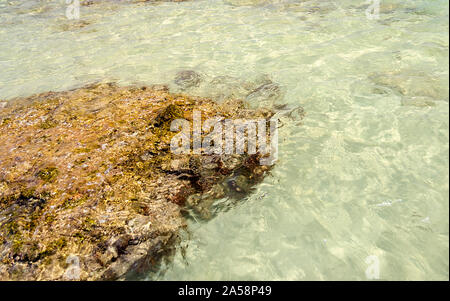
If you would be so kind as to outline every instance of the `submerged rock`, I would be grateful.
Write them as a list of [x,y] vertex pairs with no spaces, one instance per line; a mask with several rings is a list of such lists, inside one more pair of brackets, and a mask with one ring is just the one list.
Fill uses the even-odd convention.
[[262,85],[257,88],[247,95],[246,100],[251,104],[253,108],[262,107],[272,107],[280,100],[285,96],[281,88],[278,84],[271,82]]
[[67,21],[59,26],[59,29],[63,31],[72,31],[85,28],[87,26],[91,25],[91,22],[90,22],[83,20],[78,20],[74,21]]
[[246,196],[256,184],[260,182],[270,167],[259,165],[259,155],[254,155],[243,158],[238,155],[231,155],[227,156],[205,156],[194,158],[199,161],[195,164],[204,167],[196,172],[194,167],[194,177],[200,178],[197,182],[203,192],[190,195],[186,200],[186,208],[189,216],[205,220],[211,219],[215,214],[212,209],[216,199],[227,197],[235,200],[239,200]]
[[448,102],[449,98],[448,86],[444,83],[448,82],[448,78],[431,76],[421,71],[409,70],[401,70],[401,71],[370,74],[369,78],[375,85],[374,92],[379,92],[379,88],[391,90],[402,97],[402,105],[423,106],[433,106],[436,101],[444,101]]
[[184,70],[177,73],[174,81],[180,88],[185,89],[198,86],[202,80],[201,75],[194,71],[190,70]]
[[221,103],[236,99],[243,99],[248,107],[253,109],[258,108],[264,108],[272,110],[275,106],[280,105],[285,93],[284,88],[277,83],[273,82],[269,76],[265,74],[254,76],[245,79],[227,75],[216,76],[211,78],[206,75],[200,75],[193,71],[185,71],[177,73],[174,81],[181,91],[189,91],[190,94],[199,95],[213,99],[217,102]]
[[171,94],[165,86],[141,87],[120,87],[113,84],[96,84],[65,92],[49,92],[10,101],[0,111],[0,280],[71,280],[126,279],[154,268],[163,256],[171,253],[178,239],[179,230],[186,226],[180,211],[187,205],[208,218],[208,203],[229,193],[238,194],[248,192],[250,187],[262,179],[268,168],[258,164],[261,155],[214,155],[172,154],[169,143],[176,133],[169,130],[173,119],[183,118],[191,122],[194,109],[202,111],[202,119],[220,115],[226,118],[270,118],[273,114],[266,110],[245,110],[242,100],[218,104],[208,99]]

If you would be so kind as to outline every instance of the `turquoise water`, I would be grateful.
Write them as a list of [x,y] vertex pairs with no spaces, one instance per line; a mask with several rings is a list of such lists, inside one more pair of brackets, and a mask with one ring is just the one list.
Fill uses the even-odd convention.
[[[271,173],[244,201],[219,212],[216,218],[207,222],[189,221],[189,232],[174,260],[148,279],[180,280],[366,280],[369,256],[376,256],[379,263],[379,280],[449,280],[449,138],[448,1],[381,1],[380,19],[366,18],[364,1],[224,0],[199,0],[180,3],[127,4],[111,1],[81,8],[79,20],[68,20],[65,15],[65,1],[0,1],[0,100],[51,90],[65,90],[95,81],[116,81],[122,84],[138,83],[145,84],[171,82],[177,70],[192,69],[208,77],[227,76],[243,79],[266,75],[281,85],[286,94],[279,103],[304,107],[307,116],[301,121],[281,117],[284,125],[279,132],[279,161]],[[215,94],[212,90],[192,91],[201,94]]]

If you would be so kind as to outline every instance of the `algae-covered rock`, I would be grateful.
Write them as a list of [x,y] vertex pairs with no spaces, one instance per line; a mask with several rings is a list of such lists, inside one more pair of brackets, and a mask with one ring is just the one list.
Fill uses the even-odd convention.
[[[139,87],[120,87],[113,84],[96,84],[65,92],[49,92],[20,99],[10,100],[0,112],[0,280],[70,280],[127,279],[157,266],[158,260],[172,251],[177,241],[178,233],[185,225],[180,209],[187,205],[196,207],[185,200],[192,195],[210,201],[229,192],[236,194],[248,191],[248,187],[260,181],[269,168],[258,165],[259,155],[214,155],[172,154],[169,143],[176,133],[169,129],[173,120],[182,118],[189,121],[193,120],[193,110],[200,110],[203,119],[219,115],[228,118],[270,118],[271,112],[245,109],[241,101],[231,101],[220,105],[208,99],[171,94],[165,86]],[[203,205],[196,209],[208,218],[208,207]]]

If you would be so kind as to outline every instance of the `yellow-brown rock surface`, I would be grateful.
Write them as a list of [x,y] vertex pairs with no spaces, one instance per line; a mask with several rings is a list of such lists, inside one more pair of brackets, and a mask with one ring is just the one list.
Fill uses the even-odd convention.
[[[192,163],[200,159],[190,155],[179,155],[176,159],[169,151],[170,140],[176,133],[169,131],[170,121],[177,118],[192,119],[192,109],[201,110],[203,119],[217,115],[236,118],[266,116],[267,112],[246,111],[239,101],[225,105],[219,105],[207,99],[172,94],[163,86],[141,87],[120,87],[113,84],[97,84],[65,92],[50,92],[11,101],[4,108],[0,108],[0,280],[52,280],[77,279],[86,280],[128,278],[155,265],[163,255],[171,250],[177,239],[177,233],[185,225],[180,210],[188,196],[203,194],[212,187],[206,183],[218,182],[238,168],[247,170],[246,176],[251,178],[254,169],[258,168],[257,178],[261,179],[261,168],[246,156],[238,157],[239,163],[231,168],[224,167],[220,157],[210,157],[209,161],[216,163],[208,174],[193,169]],[[187,167],[173,167],[170,162],[189,162]]]

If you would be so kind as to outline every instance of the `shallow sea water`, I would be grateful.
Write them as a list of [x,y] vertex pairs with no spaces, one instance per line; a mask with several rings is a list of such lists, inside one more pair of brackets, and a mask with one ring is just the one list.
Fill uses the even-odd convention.
[[79,20],[68,20],[65,15],[66,1],[0,1],[0,100],[51,90],[66,90],[96,81],[116,81],[122,84],[171,83],[177,70],[191,69],[211,77],[228,76],[244,79],[266,74],[283,87],[285,94],[280,104],[303,107],[307,116],[301,121],[284,119],[279,132],[279,160],[269,176],[244,200],[221,211],[209,222],[189,220],[189,232],[171,263],[146,279],[175,280],[365,280],[375,257],[379,264],[379,278],[386,280],[449,280],[449,106],[448,1],[407,1],[381,0],[381,18],[373,20],[366,18],[364,1],[226,0],[198,0],[180,3],[128,4],[111,1],[81,8]]

